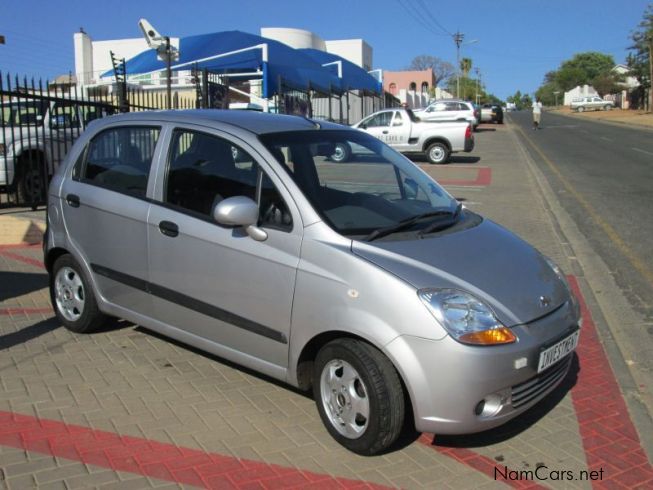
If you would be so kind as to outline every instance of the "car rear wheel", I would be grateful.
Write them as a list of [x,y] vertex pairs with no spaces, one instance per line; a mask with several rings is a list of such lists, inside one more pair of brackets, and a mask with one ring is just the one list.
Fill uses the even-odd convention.
[[577,108],[577,112],[582,112],[584,111],[584,107],[583,106],[580,106]]
[[339,163],[343,163],[348,161],[351,156],[351,149],[348,144],[344,143],[336,143],[334,152],[330,158],[333,162]]
[[613,108],[612,107],[611,105],[606,105],[605,107],[604,105],[604,110],[609,111]]
[[51,301],[58,319],[67,329],[77,333],[89,333],[100,327],[107,317],[99,311],[93,291],[79,264],[71,255],[66,254],[59,257],[54,263],[50,277],[50,291]]
[[327,429],[334,439],[349,450],[362,455],[371,455],[376,454],[390,447],[396,440],[402,430],[405,413],[404,395],[400,379],[394,367],[388,358],[378,350],[365,342],[355,339],[343,338],[328,343],[319,351],[314,365],[313,382],[314,396],[320,416]]
[[437,142],[430,145],[427,149],[426,154],[428,161],[432,164],[443,164],[447,162],[449,157],[450,151],[446,144],[441,142]]
[[47,179],[43,159],[37,156],[30,157],[24,157],[19,160],[16,184],[17,199],[20,204],[30,204],[34,207],[45,200],[47,187]]

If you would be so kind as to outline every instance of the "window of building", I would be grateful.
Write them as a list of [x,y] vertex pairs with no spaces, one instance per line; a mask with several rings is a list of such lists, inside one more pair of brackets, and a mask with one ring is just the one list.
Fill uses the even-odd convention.
[[421,92],[423,93],[427,93],[429,88],[429,86],[428,82],[423,82],[421,86]]
[[415,82],[411,82],[409,86],[409,90],[412,91],[416,91],[416,88],[417,86]]

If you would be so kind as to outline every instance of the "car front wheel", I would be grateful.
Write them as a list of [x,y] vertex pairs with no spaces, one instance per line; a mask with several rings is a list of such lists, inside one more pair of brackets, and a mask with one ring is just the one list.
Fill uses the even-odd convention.
[[577,112],[582,112],[584,111],[584,107],[583,106],[580,106],[577,108]]
[[50,296],[58,320],[68,329],[77,333],[89,333],[99,328],[106,319],[105,315],[99,311],[93,291],[81,268],[75,259],[70,255],[66,254],[58,258],[53,265],[50,277]]
[[426,154],[428,161],[432,164],[442,164],[447,162],[449,157],[450,151],[446,144],[439,142],[437,142],[430,145],[427,149]]
[[609,111],[613,108],[612,107],[611,105],[606,105],[604,108],[604,110]]
[[405,410],[404,394],[398,374],[389,359],[377,349],[360,340],[345,338],[335,340],[327,344],[319,351],[314,365],[313,382],[314,395],[320,416],[327,429],[334,439],[349,450],[362,455],[373,455],[385,450],[393,444],[401,432],[404,420]]

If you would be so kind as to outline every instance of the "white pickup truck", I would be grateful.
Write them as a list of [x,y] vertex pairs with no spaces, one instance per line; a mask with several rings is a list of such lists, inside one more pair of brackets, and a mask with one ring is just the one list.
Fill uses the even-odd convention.
[[[379,111],[365,118],[352,126],[366,132],[378,138],[399,152],[408,154],[413,153],[425,154],[429,162],[433,164],[447,163],[451,154],[455,152],[471,152],[474,146],[474,141],[471,125],[467,122],[429,122],[423,121],[416,117],[410,109],[394,108]],[[337,162],[347,161],[351,154],[351,148],[336,148],[336,153],[330,158]]]

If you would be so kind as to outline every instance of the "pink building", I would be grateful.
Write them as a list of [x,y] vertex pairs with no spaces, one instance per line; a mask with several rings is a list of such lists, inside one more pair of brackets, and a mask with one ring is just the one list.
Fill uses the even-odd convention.
[[400,90],[412,91],[416,92],[427,93],[434,87],[435,78],[431,69],[420,71],[399,71],[393,72],[384,70],[383,75],[383,82],[384,90],[398,97]]

